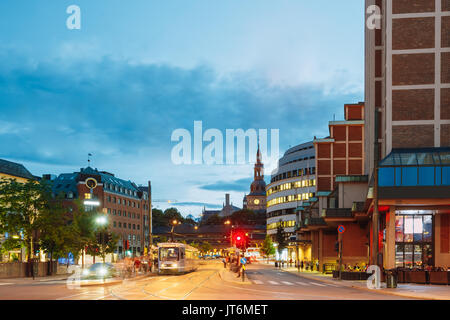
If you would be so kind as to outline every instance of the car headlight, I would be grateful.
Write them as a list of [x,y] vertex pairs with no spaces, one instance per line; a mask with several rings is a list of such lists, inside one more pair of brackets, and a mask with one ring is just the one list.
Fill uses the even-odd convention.
[[107,273],[107,269],[102,267],[103,268],[99,268],[98,274],[101,276],[105,276]]

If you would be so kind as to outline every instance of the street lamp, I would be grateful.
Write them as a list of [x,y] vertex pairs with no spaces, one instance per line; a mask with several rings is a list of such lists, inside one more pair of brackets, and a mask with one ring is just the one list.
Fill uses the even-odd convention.
[[175,219],[171,221],[172,226],[171,233],[172,242],[174,242],[174,227],[178,224],[180,223]]
[[231,247],[233,247],[233,230],[234,226],[230,224],[232,223],[230,222],[232,221],[228,220],[223,223],[226,225],[231,225],[230,240]]

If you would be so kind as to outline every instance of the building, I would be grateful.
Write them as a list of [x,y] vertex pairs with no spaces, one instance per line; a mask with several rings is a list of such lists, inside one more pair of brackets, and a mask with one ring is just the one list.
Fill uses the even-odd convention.
[[205,221],[211,217],[216,215],[223,218],[223,217],[227,217],[232,215],[233,213],[238,211],[242,209],[235,206],[230,202],[230,194],[225,194],[225,201],[221,210],[207,210],[204,207],[201,216],[201,221]]
[[[372,5],[379,6],[381,13],[380,29],[366,29],[366,71],[365,80],[367,125],[365,129],[366,145],[365,173],[371,178],[366,203],[360,214],[370,218],[370,261],[388,269],[396,267],[422,267],[426,265],[447,268],[450,264],[450,185],[449,181],[450,111],[450,2],[446,0],[419,0],[415,1],[397,0],[388,1],[366,0],[366,8]],[[378,180],[373,170],[378,167]]]
[[275,234],[276,235],[278,226],[282,226],[285,235],[290,244],[283,254],[283,259],[296,259],[296,232],[298,225],[298,217],[296,208],[305,204],[316,195],[316,167],[314,146],[313,142],[307,142],[294,147],[287,150],[282,158],[278,161],[278,168],[272,172],[270,184],[266,187],[267,193],[267,233],[276,242]]
[[321,139],[314,138],[317,184],[315,197],[296,209],[300,216],[300,220],[297,237],[301,242],[299,249],[299,256],[302,261],[319,262],[321,271],[325,265],[333,265],[337,263],[338,254],[335,250],[335,245],[338,240],[337,226],[342,225],[346,228],[345,237],[343,241],[343,264],[367,264],[368,256],[367,242],[368,230],[367,219],[359,220],[352,212],[354,202],[360,202],[366,200],[368,179],[364,172],[364,114],[364,103],[360,102],[356,104],[345,104],[344,109],[345,121],[329,121],[329,136]]
[[[64,197],[66,203],[76,200],[86,201],[84,200],[98,201],[98,206],[89,205],[85,205],[87,210],[95,210],[102,214],[106,214],[108,218],[108,230],[116,234],[120,237],[115,255],[115,257],[122,257],[125,253],[124,241],[129,241],[129,248],[133,255],[140,255],[145,253],[144,247],[148,249],[150,230],[149,224],[150,210],[150,198],[151,196],[145,188],[140,188],[133,182],[117,178],[111,173],[88,167],[77,172],[65,174],[60,174],[53,182],[53,192],[55,196],[59,195]],[[92,184],[93,179],[97,182]]]
[[243,208],[251,210],[257,212],[265,212],[266,208],[266,184],[264,180],[264,165],[262,161],[262,156],[260,151],[259,143],[258,146],[256,158],[256,162],[254,168],[254,179],[250,187],[250,193],[244,197],[243,204]]
[[[0,180],[5,179],[11,179],[15,180],[20,183],[25,183],[31,180],[37,180],[38,178],[34,176],[21,164],[1,159],[0,160]],[[22,250],[9,251],[7,254],[1,255],[0,253],[0,261],[8,261],[15,257],[20,261],[24,257],[26,253],[24,249]],[[7,234],[0,234],[0,244],[7,239],[11,235]]]

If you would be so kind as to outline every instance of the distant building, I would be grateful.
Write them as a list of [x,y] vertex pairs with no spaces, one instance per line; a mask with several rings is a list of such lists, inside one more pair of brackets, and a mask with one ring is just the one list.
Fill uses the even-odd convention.
[[259,143],[257,152],[256,161],[254,168],[254,180],[250,187],[250,193],[244,197],[243,202],[243,208],[246,209],[252,210],[256,212],[266,212],[266,184],[264,180],[264,166],[262,162],[262,158],[259,146]]
[[230,216],[235,212],[241,210],[241,208],[234,206],[233,205],[230,201],[230,196],[229,194],[225,194],[225,203],[223,204],[223,208],[220,210],[206,210],[206,208],[203,209],[201,220],[205,221],[210,217],[216,215],[220,217],[226,217]]

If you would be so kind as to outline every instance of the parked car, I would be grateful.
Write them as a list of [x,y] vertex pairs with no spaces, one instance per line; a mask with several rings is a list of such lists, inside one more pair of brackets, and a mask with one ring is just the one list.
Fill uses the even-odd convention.
[[119,274],[118,270],[110,263],[96,263],[87,268],[82,271],[82,278],[85,279],[99,279],[110,278],[118,276]]

